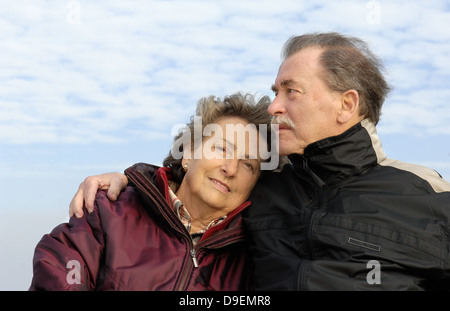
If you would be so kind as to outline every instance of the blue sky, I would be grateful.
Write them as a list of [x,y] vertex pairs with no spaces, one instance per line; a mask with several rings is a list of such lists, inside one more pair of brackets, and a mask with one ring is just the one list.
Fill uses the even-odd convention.
[[223,96],[238,91],[273,97],[270,90],[280,63],[280,49],[289,36],[318,31],[337,31],[364,39],[383,60],[387,69],[387,78],[394,88],[384,105],[378,131],[388,157],[433,167],[450,181],[450,31],[450,1],[342,1],[254,0],[193,1],[185,0],[136,1],[36,0],[0,1],[0,153],[0,290],[27,290],[31,279],[33,250],[40,238],[58,224],[67,220],[69,203],[79,184],[86,176],[111,171],[122,171],[133,163],[142,161],[159,164],[169,151],[173,126],[187,121],[200,97],[211,95]]

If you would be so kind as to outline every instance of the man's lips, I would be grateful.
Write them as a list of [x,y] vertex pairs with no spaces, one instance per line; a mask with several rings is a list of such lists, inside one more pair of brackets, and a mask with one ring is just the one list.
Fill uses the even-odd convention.
[[216,187],[223,192],[227,193],[230,192],[230,189],[228,185],[218,180],[213,178],[209,178]]
[[279,131],[284,130],[289,130],[291,129],[288,125],[280,124],[276,124],[278,125],[278,129]]

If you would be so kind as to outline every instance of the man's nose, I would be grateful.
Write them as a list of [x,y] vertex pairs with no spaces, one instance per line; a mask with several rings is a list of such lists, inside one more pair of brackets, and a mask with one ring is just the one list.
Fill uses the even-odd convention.
[[271,103],[268,108],[268,113],[274,116],[282,115],[285,111],[282,96],[281,94],[278,94]]

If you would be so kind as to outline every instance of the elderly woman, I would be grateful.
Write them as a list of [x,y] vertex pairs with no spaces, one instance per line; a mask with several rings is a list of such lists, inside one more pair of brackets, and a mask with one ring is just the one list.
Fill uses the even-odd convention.
[[238,132],[228,135],[227,126],[244,126],[248,133],[247,138],[256,135],[267,150],[270,139],[270,116],[266,113],[270,100],[264,96],[257,104],[250,95],[234,94],[221,100],[211,97],[200,100],[197,107],[197,116],[201,118],[203,130],[209,125],[214,125],[215,134],[222,132],[227,135],[202,136],[200,143],[195,142],[194,117],[185,131],[175,138],[176,143],[188,134],[190,140],[185,148],[186,140],[178,149],[183,157],[175,158],[173,152],[164,160],[164,167],[138,163],[124,171],[129,183],[116,202],[109,201],[104,191],[98,191],[93,212],[84,214],[81,218],[72,217],[68,223],[57,226],[51,233],[44,236],[36,247],[33,262],[34,273],[30,290],[251,290],[252,265],[246,250],[246,237],[240,213],[252,203],[247,200],[260,175],[261,159],[255,149],[262,149],[249,139],[237,139]]

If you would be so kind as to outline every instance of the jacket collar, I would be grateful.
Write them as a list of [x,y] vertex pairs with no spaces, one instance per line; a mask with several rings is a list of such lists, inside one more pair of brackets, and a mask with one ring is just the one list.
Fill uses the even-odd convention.
[[171,200],[169,193],[169,184],[170,180],[172,177],[172,172],[170,168],[166,167],[160,167],[156,172],[156,176],[157,186],[160,192],[164,197],[169,204]]
[[304,156],[296,154],[290,155],[289,158],[297,170],[302,170],[307,172],[315,178],[317,177],[326,184],[332,184],[353,176],[362,174],[363,172],[384,160],[387,157],[381,147],[381,143],[377,134],[375,125],[366,118],[340,135],[326,138],[311,144],[305,148]]

